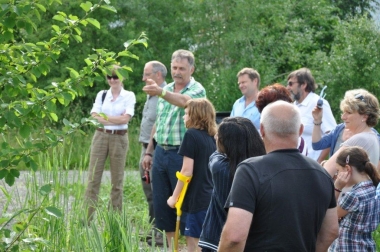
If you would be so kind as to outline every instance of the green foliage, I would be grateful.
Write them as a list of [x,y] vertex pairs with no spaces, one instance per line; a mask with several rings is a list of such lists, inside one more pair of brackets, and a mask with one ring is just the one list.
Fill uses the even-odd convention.
[[372,12],[379,6],[379,2],[375,0],[331,0],[331,2],[340,10],[336,13],[343,19],[348,19],[351,17],[358,17],[363,16],[369,18],[371,17],[371,12]]
[[[4,208],[0,212],[0,251],[140,251],[163,251],[159,249],[150,248],[146,243],[140,241],[139,232],[148,233],[152,226],[148,221],[148,208],[141,187],[141,181],[138,171],[126,171],[123,195],[123,207],[122,214],[108,210],[109,193],[111,189],[111,185],[109,176],[102,184],[100,192],[100,199],[94,220],[89,226],[84,223],[86,212],[83,202],[85,187],[86,174],[79,170],[65,170],[51,169],[47,166],[35,173],[31,171],[22,174],[24,180],[20,191],[7,192],[6,188],[0,187],[7,199]],[[60,153],[54,151],[51,157],[46,156],[41,160],[41,164],[48,164],[54,157],[59,158]],[[17,211],[15,205],[22,206],[23,210]],[[12,203],[12,209],[7,207]],[[39,188],[39,184],[45,185]]]
[[[1,108],[0,123],[0,133],[5,134],[11,131],[17,131],[21,136],[16,144],[2,143],[0,151],[0,162],[1,166],[0,179],[4,179],[11,186],[14,182],[14,178],[18,176],[18,172],[14,168],[22,164],[31,169],[36,170],[38,166],[33,158],[37,154],[57,145],[67,136],[77,131],[85,134],[80,128],[84,125],[98,125],[94,120],[84,118],[78,123],[72,123],[68,120],[63,120],[64,126],[61,130],[48,126],[60,120],[57,111],[59,106],[67,107],[75,99],[79,96],[84,95],[86,87],[92,87],[94,80],[102,80],[104,75],[110,72],[109,67],[126,57],[135,59],[139,57],[128,51],[130,47],[139,44],[147,45],[145,34],[141,34],[137,39],[125,43],[124,50],[117,53],[104,49],[94,49],[84,60],[84,65],[79,71],[72,67],[65,67],[69,74],[65,79],[42,84],[38,81],[44,76],[48,76],[51,71],[51,65],[57,64],[72,43],[81,43],[83,31],[88,25],[100,29],[100,23],[89,15],[99,9],[116,12],[115,8],[109,5],[109,0],[100,0],[96,5],[88,1],[79,5],[82,10],[81,16],[66,13],[58,10],[52,17],[51,35],[48,39],[36,41],[31,33],[37,33],[41,23],[48,23],[42,17],[49,7],[54,4],[62,4],[59,0],[40,1],[20,1],[1,5],[0,26],[1,37],[0,42],[1,59],[0,66],[0,104]],[[127,77],[130,67],[123,66],[119,73],[122,77]]]
[[[21,248],[33,250],[37,247],[41,245],[46,248],[50,248],[50,242],[41,237],[31,236],[24,236],[25,232],[36,228],[33,224],[39,213],[47,221],[51,220],[51,217],[58,218],[62,218],[63,216],[61,211],[56,207],[49,205],[49,195],[52,190],[51,184],[47,184],[38,189],[38,191],[42,199],[39,204],[30,208],[25,208],[16,212],[9,219],[5,218],[0,218],[0,239],[3,241],[0,245],[0,250],[5,252],[8,251],[20,251]],[[12,223],[16,218],[18,221]],[[8,227],[12,225],[11,229]]]
[[376,244],[377,251],[379,251],[380,249],[380,224],[375,231],[374,231],[372,235],[374,240]]
[[340,115],[339,102],[343,99],[345,91],[352,89],[362,88],[366,89],[377,97],[380,96],[379,86],[380,72],[380,32],[372,22],[365,18],[357,18],[349,21],[342,21],[337,24],[335,39],[332,44],[331,55],[317,54],[314,60],[313,64],[317,70],[315,73],[320,82],[328,85],[327,94],[326,98],[332,104],[333,112],[337,120],[340,121]]

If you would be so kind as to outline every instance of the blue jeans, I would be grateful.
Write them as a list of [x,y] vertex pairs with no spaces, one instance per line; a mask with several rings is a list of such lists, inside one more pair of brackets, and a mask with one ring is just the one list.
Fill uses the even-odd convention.
[[[165,150],[157,144],[155,152],[152,170],[153,201],[155,220],[156,228],[168,232],[174,232],[176,223],[176,210],[167,206],[167,199],[172,195],[177,183],[176,172],[181,170],[183,161],[183,157],[178,154],[178,149],[169,150]],[[182,235],[184,232],[186,215],[184,212],[181,217],[181,223],[180,228]]]

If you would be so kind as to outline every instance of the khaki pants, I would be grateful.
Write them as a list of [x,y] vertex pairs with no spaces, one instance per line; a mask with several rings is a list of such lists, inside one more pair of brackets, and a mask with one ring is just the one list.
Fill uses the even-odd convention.
[[111,183],[112,187],[110,195],[110,202],[109,207],[115,210],[121,211],[122,205],[124,172],[126,160],[126,156],[128,149],[128,134],[122,135],[112,134],[96,131],[92,140],[88,177],[88,184],[85,195],[85,201],[88,207],[88,215],[87,215],[89,222],[92,218],[94,213],[98,198],[103,171],[107,157],[109,157],[110,165]]

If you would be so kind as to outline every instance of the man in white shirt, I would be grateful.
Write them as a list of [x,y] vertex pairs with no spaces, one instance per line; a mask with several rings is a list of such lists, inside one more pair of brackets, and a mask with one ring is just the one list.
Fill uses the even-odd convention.
[[[318,150],[313,150],[312,145],[312,134],[314,123],[312,112],[313,108],[316,106],[319,99],[319,95],[315,94],[316,84],[311,72],[308,68],[302,68],[292,72],[288,76],[287,88],[291,93],[293,95],[294,103],[299,109],[301,114],[301,121],[304,126],[304,130],[302,135],[308,147],[308,157],[312,158],[320,163],[326,158],[329,152],[329,148],[322,151]],[[336,127],[336,122],[331,110],[329,103],[323,98],[323,121],[321,125],[321,134],[327,133]]]

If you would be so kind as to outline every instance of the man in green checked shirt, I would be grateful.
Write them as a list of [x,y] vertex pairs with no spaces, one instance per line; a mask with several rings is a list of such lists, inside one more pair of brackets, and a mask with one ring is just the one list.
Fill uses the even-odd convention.
[[[171,74],[174,81],[163,88],[159,86],[152,80],[147,79],[147,84],[142,90],[149,95],[158,95],[161,99],[158,100],[157,107],[157,116],[155,125],[152,130],[151,138],[143,161],[143,168],[148,170],[152,169],[153,202],[156,221],[156,228],[166,232],[169,251],[171,251],[171,241],[174,236],[176,220],[175,210],[171,208],[167,205],[167,200],[172,194],[177,182],[176,172],[181,170],[183,159],[177,152],[181,144],[186,130],[183,119],[184,113],[184,107],[187,101],[194,98],[206,97],[206,92],[203,86],[192,77],[194,70],[194,56],[192,52],[185,50],[178,50],[173,53],[171,63]],[[181,219],[181,233],[184,234],[184,225],[186,214],[184,213]],[[151,156],[154,148],[153,143],[153,138],[158,142],[155,150],[154,163]]]

